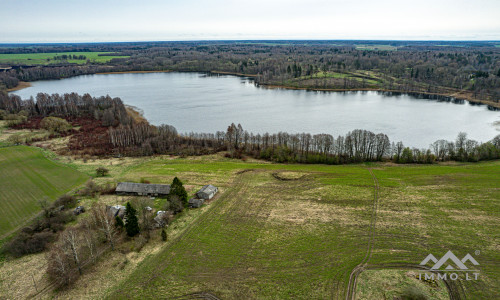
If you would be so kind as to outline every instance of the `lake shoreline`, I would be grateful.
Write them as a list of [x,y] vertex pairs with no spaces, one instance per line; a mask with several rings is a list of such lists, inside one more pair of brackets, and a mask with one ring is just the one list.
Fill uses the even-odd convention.
[[321,88],[299,87],[289,86],[285,85],[267,84],[258,84],[259,87],[274,89],[300,90],[313,91],[336,92],[369,92],[367,91],[379,92],[398,93],[410,95],[442,96],[443,97],[454,98],[458,100],[462,100],[467,101],[473,104],[478,104],[487,105],[496,109],[500,109],[500,103],[485,100],[475,99],[471,95],[467,94],[463,94],[463,92],[447,93],[433,93],[413,91],[392,90],[384,89],[363,88],[351,89],[343,89]]
[[[105,72],[95,73],[95,75],[101,75],[118,74],[131,74],[150,73],[165,73],[174,72],[171,70],[155,70],[151,71],[123,71]],[[90,73],[89,75],[91,75]]]
[[[256,86],[272,89],[305,90],[310,91],[339,92],[361,92],[365,91],[398,93],[412,95],[418,95],[439,96],[453,98],[467,101],[473,104],[481,104],[489,106],[496,109],[500,109],[500,102],[496,102],[474,98],[472,93],[463,91],[455,91],[448,93],[432,93],[417,91],[406,91],[398,90],[378,89],[368,88],[346,89],[321,88],[301,87],[297,87],[284,85],[260,83]],[[149,71],[124,71],[108,72],[94,73],[94,75],[128,74],[153,73],[163,73],[178,72],[183,73],[186,71],[160,70],[153,70]],[[202,73],[216,75],[228,75],[242,77],[254,78],[258,76],[257,74],[248,74],[235,72],[219,71],[190,71],[186,73]],[[20,81],[17,87],[6,90],[9,92],[17,91],[31,86],[32,83]]]
[[7,92],[11,92],[20,90],[26,88],[30,87],[32,86],[30,82],[19,81],[18,85],[17,86],[13,88],[7,89]]

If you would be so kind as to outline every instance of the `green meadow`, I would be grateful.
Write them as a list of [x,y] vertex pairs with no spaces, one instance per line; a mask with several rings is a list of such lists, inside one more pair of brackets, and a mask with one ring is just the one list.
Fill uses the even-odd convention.
[[[56,52],[58,53],[38,53],[16,54],[0,54],[0,64],[13,64],[36,65],[43,65],[64,63],[85,64],[89,60],[94,63],[105,63],[109,61],[114,58],[124,58],[129,56],[98,56],[101,54],[112,53],[110,52],[60,52],[62,53]],[[82,55],[86,57],[86,59],[68,59],[64,60],[60,59],[54,59],[54,57],[61,56],[63,55],[74,55],[78,56]]]
[[[352,270],[357,266],[368,273],[361,273],[354,293],[359,300],[397,296],[409,284],[420,293],[434,299],[446,298],[448,292],[443,283],[427,284],[405,277],[430,253],[439,258],[451,249],[460,259],[468,253],[476,257],[481,275],[477,281],[467,281],[463,276],[454,284],[455,292],[472,299],[492,299],[500,289],[498,264],[500,257],[498,250],[500,231],[498,226],[500,167],[500,161],[472,164],[424,165],[369,164],[342,166],[308,165],[291,165],[236,161],[216,156],[183,159],[157,158],[113,171],[119,180],[138,180],[142,178],[155,182],[169,182],[176,175],[193,190],[209,182],[220,187],[220,196],[208,204],[207,210],[188,226],[185,231],[168,242],[158,254],[147,257],[130,276],[119,285],[105,292],[111,298],[193,297],[209,293],[223,299],[319,299],[346,298]],[[380,274],[380,280],[367,280],[367,274]],[[397,273],[376,273],[393,268]],[[400,278],[392,282],[385,282],[382,278]]]
[[85,175],[72,168],[55,162],[46,158],[41,150],[36,148],[24,146],[17,146],[13,147],[6,147],[0,148],[0,236],[3,238],[14,230],[25,224],[31,218],[41,211],[39,203],[40,200],[52,201],[63,194],[84,183],[89,178]]

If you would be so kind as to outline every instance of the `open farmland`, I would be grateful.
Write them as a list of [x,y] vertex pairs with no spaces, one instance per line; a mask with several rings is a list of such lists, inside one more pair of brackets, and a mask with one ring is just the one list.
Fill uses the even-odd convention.
[[42,151],[37,148],[22,146],[0,148],[0,235],[2,238],[15,229],[24,224],[41,210],[38,201],[44,199],[50,202],[54,200],[66,192],[85,182],[88,177],[82,173],[77,171],[72,168],[54,162],[44,157]]
[[[475,299],[489,299],[498,295],[499,286],[498,221],[499,202],[500,162],[421,166],[401,166],[378,164],[346,166],[292,165],[241,162],[213,157],[191,159],[155,159],[127,169],[120,177],[129,180],[143,178],[156,182],[167,182],[174,176],[179,176],[189,185],[198,186],[208,182],[221,186],[222,195],[179,236],[170,241],[159,254],[147,258],[130,277],[115,289],[109,291],[112,298],[143,298],[195,296],[209,293],[224,299],[250,298],[254,299],[309,298],[319,299],[344,298],[346,293],[355,294],[360,299],[369,299],[374,296],[367,288],[362,276],[359,291],[349,283],[365,269],[376,270],[394,269],[404,271],[413,270],[430,252],[437,257],[452,249],[460,258],[479,249],[480,254],[476,256],[481,274],[478,281],[461,280],[451,285],[453,293]],[[419,285],[423,293],[432,298],[442,298],[445,293],[443,283],[435,286]],[[382,281],[373,280],[383,286],[372,287],[378,297],[394,295],[394,289]]]
[[[100,56],[100,54],[112,53],[110,52],[55,52],[53,53],[32,53],[10,54],[0,54],[0,65],[43,65],[64,63],[85,64],[89,60],[94,63],[105,63],[109,61],[114,58],[125,58],[129,56]],[[71,58],[67,59],[53,59],[56,57],[61,57],[65,55],[73,57],[74,55],[79,56],[85,56],[85,59],[75,59]]]

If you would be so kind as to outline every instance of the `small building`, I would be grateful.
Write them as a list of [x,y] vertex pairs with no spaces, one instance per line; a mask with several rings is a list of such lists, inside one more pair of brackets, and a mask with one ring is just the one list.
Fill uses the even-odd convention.
[[152,225],[157,228],[162,228],[166,226],[169,222],[170,216],[171,218],[171,213],[166,211],[158,211],[154,219],[155,223]]
[[196,194],[197,198],[200,199],[208,200],[212,198],[218,192],[218,188],[212,185],[204,185]]
[[152,196],[157,197],[155,196],[163,197],[167,196],[170,192],[170,185],[154,184],[149,184],[126,182],[119,182],[116,188],[116,194],[121,195],[147,196]]
[[117,216],[118,216],[123,219],[125,215],[126,207],[121,205],[117,205],[113,206],[107,206],[106,208],[107,210],[109,215],[114,218]]
[[204,201],[204,199],[192,198],[188,200],[189,207],[193,208],[197,208],[201,207]]

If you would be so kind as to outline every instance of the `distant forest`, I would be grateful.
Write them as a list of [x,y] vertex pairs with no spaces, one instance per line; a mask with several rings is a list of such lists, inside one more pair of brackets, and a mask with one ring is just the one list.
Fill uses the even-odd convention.
[[[466,133],[460,133],[455,141],[437,140],[427,149],[420,149],[406,146],[401,142],[391,142],[388,136],[383,133],[374,133],[368,130],[356,129],[343,136],[335,137],[329,134],[313,134],[305,133],[291,134],[286,132],[257,134],[244,130],[241,125],[230,124],[226,130],[213,133],[193,133],[182,135],[172,126],[168,125],[153,126],[126,107],[119,98],[83,96],[75,93],[60,95],[56,94],[50,95],[41,93],[34,99],[23,100],[15,95],[0,94],[0,119],[7,120],[9,127],[23,129],[45,129],[51,131],[51,136],[71,135],[67,147],[69,154],[85,157],[94,156],[149,156],[159,154],[167,154],[184,156],[209,154],[224,151],[227,157],[243,159],[248,156],[283,163],[306,163],[339,164],[379,161],[392,161],[396,163],[429,163],[452,160],[473,162],[500,158],[500,134],[484,144],[467,138]],[[27,141],[11,140],[14,144],[36,142],[36,140]],[[70,127],[79,127],[78,131]]]
[[485,103],[500,108],[500,42],[458,42],[442,41],[422,42],[400,41],[201,41],[197,42],[155,42],[133,43],[25,45],[1,45],[0,54],[21,53],[95,52],[105,51],[112,55],[126,55],[104,63],[89,62],[79,65],[65,62],[49,65],[16,65],[0,60],[0,87],[13,88],[21,81],[63,78],[85,74],[119,71],[154,71],[165,70],[178,71],[221,72],[254,77],[256,84],[294,88],[344,90],[377,90],[439,95]]

